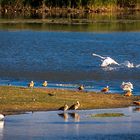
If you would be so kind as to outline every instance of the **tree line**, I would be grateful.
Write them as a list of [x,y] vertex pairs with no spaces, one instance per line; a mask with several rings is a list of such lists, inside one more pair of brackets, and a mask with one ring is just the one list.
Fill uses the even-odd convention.
[[57,8],[55,7],[64,8],[89,8],[100,7],[104,7],[113,6],[121,8],[135,8],[140,7],[140,0],[0,0],[0,6],[3,7],[7,6],[20,7],[24,7],[39,8],[43,6],[45,6],[49,8]]

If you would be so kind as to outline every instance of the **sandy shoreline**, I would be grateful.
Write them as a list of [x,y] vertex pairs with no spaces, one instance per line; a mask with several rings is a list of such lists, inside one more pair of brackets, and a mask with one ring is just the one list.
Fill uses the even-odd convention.
[[96,92],[78,91],[77,89],[73,90],[58,89],[38,88],[31,89],[31,88],[12,86],[0,86],[0,113],[6,114],[6,115],[22,113],[29,111],[46,111],[57,110],[66,103],[70,106],[76,102],[77,100],[81,103],[80,104],[79,110],[92,109],[113,108],[120,108],[124,107],[133,106],[133,101],[135,101],[140,100],[140,96],[135,96],[127,97],[122,94],[107,93]]

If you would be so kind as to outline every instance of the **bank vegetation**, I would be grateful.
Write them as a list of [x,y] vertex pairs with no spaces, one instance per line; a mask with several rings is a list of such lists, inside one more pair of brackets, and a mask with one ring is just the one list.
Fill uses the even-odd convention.
[[30,13],[37,13],[41,14],[52,13],[60,13],[58,14],[65,13],[96,13],[113,12],[130,10],[133,11],[139,11],[140,9],[140,0],[0,0],[0,10],[1,14],[13,13],[18,12],[26,15]]

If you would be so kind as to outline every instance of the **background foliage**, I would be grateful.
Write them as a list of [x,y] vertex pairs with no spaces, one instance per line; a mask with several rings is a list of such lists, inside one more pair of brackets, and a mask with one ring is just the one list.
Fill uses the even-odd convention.
[[44,4],[48,7],[58,7],[73,8],[88,7],[109,6],[114,5],[118,7],[130,8],[134,8],[139,6],[140,4],[140,0],[0,0],[0,3],[2,7],[5,6],[29,6],[35,8],[37,8],[43,5]]

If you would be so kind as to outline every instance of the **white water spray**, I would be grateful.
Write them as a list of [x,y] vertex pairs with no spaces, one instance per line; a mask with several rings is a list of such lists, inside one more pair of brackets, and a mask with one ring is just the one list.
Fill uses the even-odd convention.
[[110,57],[104,57],[100,55],[93,53],[92,54],[92,55],[97,57],[101,58],[101,62],[102,62],[100,66],[105,68],[109,66],[114,65],[121,67],[134,68],[135,67],[136,68],[140,67],[140,63],[139,65],[135,65],[134,67],[134,64],[129,62],[130,61],[124,61],[124,62],[119,64],[119,63]]

